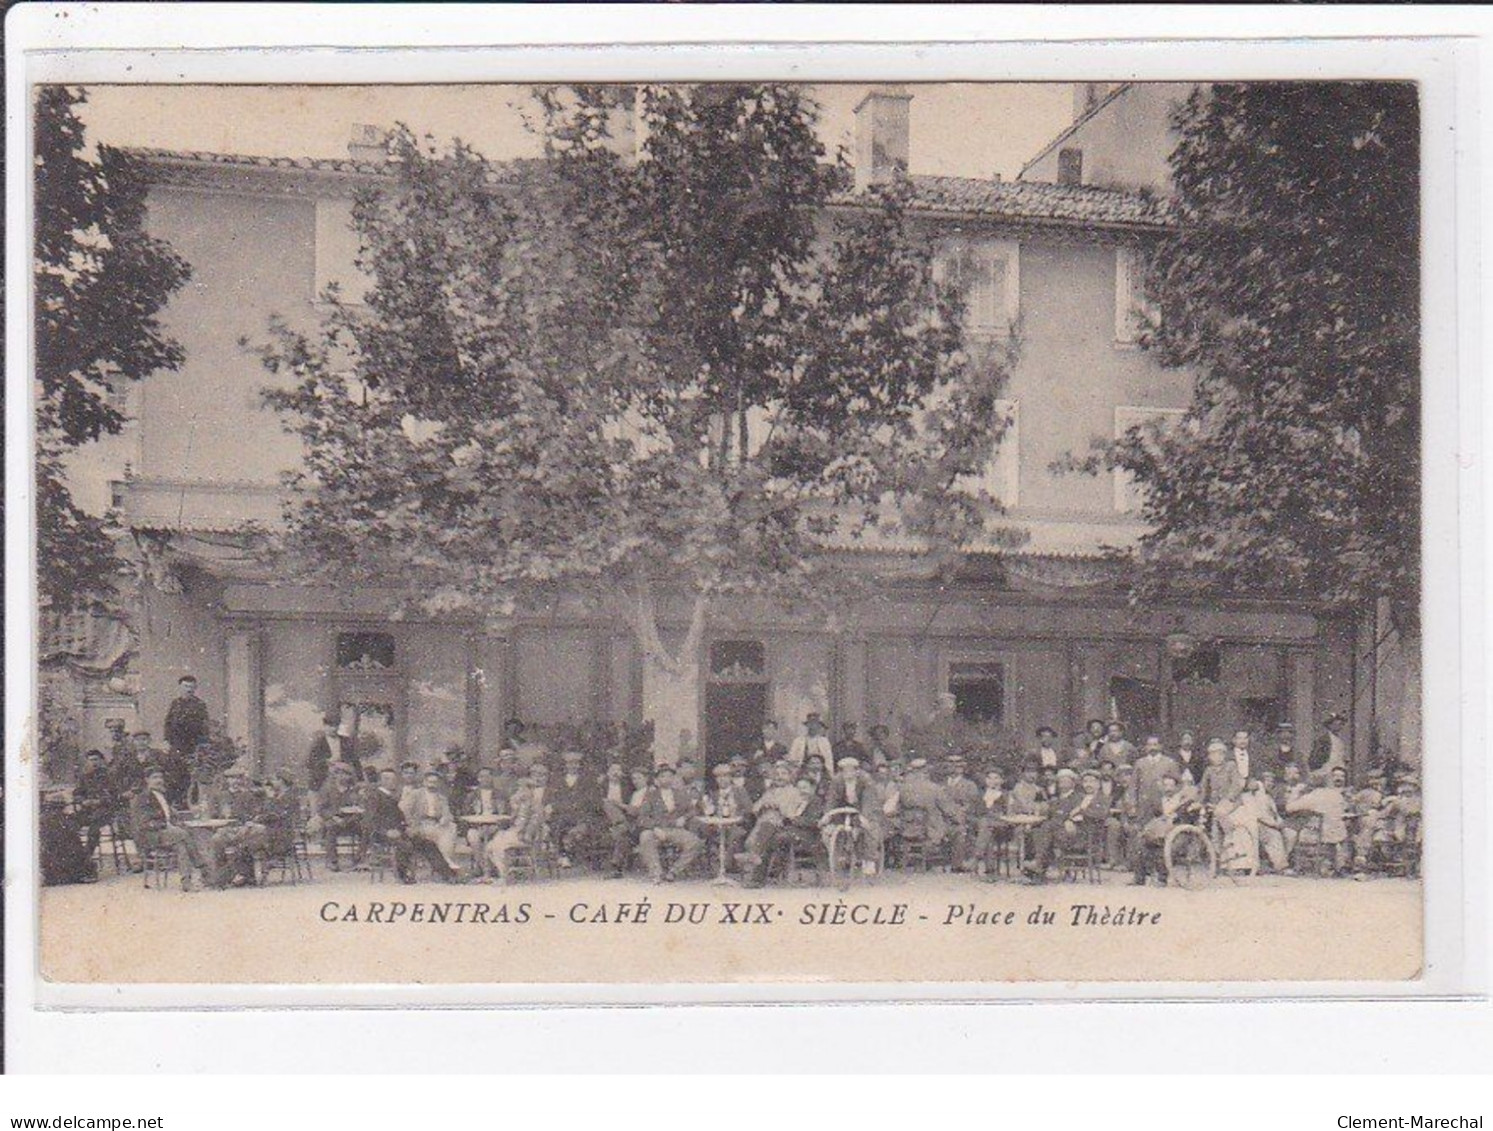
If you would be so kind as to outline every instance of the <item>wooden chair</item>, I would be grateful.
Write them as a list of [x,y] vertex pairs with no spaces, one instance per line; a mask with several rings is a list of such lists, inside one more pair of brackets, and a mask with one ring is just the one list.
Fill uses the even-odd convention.
[[267,881],[272,870],[277,872],[282,883],[298,884],[303,880],[310,882],[312,878],[308,847],[303,833],[298,833],[284,852],[274,853],[265,850],[258,853],[256,861],[261,885]]
[[397,864],[394,844],[388,840],[372,838],[366,846],[361,867],[368,872],[370,883],[384,881],[387,876],[392,874],[397,879]]
[[176,852],[174,848],[166,845],[159,845],[142,851],[143,876],[143,884],[146,889],[166,890],[169,885],[170,875],[177,870]]
[[120,827],[118,817],[112,817],[109,821],[99,826],[100,837],[97,851],[101,871],[106,842],[117,876],[133,869],[125,837]]
[[1290,864],[1299,874],[1329,875],[1336,869],[1336,846],[1323,843],[1322,836],[1323,818],[1321,814],[1313,814],[1301,828],[1290,858]]
[[1091,836],[1080,836],[1077,842],[1060,850],[1055,859],[1055,863],[1063,880],[1073,882],[1084,882],[1096,884],[1101,882],[1100,861],[1102,853],[1102,842],[1098,837]]

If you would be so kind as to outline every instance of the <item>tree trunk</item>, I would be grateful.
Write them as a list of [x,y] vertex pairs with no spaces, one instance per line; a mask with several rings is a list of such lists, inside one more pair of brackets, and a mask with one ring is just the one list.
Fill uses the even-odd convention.
[[701,691],[699,657],[710,606],[709,596],[696,593],[692,607],[690,625],[678,649],[673,651],[664,643],[658,625],[657,608],[651,580],[641,577],[636,580],[631,602],[631,622],[644,662],[644,713],[654,723],[654,761],[659,764],[672,764],[700,748],[700,737],[697,733]]

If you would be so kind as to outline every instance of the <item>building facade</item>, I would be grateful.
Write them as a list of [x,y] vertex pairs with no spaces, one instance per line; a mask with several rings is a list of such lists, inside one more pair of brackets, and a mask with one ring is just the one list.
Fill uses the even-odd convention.
[[[837,547],[849,567],[877,573],[876,595],[834,626],[756,601],[725,602],[713,610],[697,669],[681,681],[649,668],[622,620],[565,598],[507,619],[425,620],[402,615],[396,592],[313,590],[265,573],[244,544],[242,525],[280,521],[282,473],[297,467],[301,451],[260,397],[271,378],[245,343],[264,342],[272,316],[310,332],[322,314],[318,298],[331,281],[356,289],[350,196],[384,174],[362,139],[346,161],[239,158],[220,154],[138,151],[150,171],[149,226],[193,265],[193,279],[164,312],[168,330],[186,347],[181,369],[153,375],[132,392],[132,421],[112,499],[131,528],[145,567],[136,620],[139,721],[158,730],[178,677],[189,670],[261,769],[298,766],[328,710],[380,756],[430,762],[454,744],[492,755],[509,716],[543,728],[652,726],[658,757],[700,748],[711,761],[737,752],[771,716],[791,735],[811,710],[838,725],[884,723],[912,743],[942,698],[997,745],[1027,749],[1039,724],[1070,734],[1090,718],[1121,718],[1136,733],[1266,731],[1288,720],[1308,744],[1328,710],[1345,712],[1360,757],[1368,725],[1358,645],[1364,627],[1304,606],[1249,600],[1135,609],[1108,551],[1133,546],[1141,531],[1134,488],[1120,478],[1059,475],[1053,462],[1147,418],[1181,414],[1191,397],[1187,374],[1159,368],[1135,343],[1133,260],[1159,223],[1146,196],[1057,174],[1037,180],[1045,155],[1018,182],[913,176],[917,215],[969,287],[970,336],[992,346],[1019,332],[1020,355],[1006,394],[1012,423],[986,472],[1011,524],[1028,535],[1020,553],[972,557],[954,576],[928,574],[902,547],[861,542]],[[905,92],[879,89],[858,110],[859,183],[894,174],[909,153]],[[665,639],[682,637],[688,618],[684,602],[661,609]],[[1123,89],[1096,94],[1084,115],[1124,101]]]

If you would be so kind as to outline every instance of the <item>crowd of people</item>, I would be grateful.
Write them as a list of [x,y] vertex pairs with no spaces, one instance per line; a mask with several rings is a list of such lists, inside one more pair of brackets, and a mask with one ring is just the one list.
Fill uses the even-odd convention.
[[[528,740],[523,722],[509,719],[499,749],[489,761],[455,747],[429,767],[366,764],[329,714],[303,768],[256,784],[235,767],[213,774],[187,753],[202,736],[180,722],[194,717],[195,683],[188,677],[168,719],[168,749],[157,750],[144,730],[110,755],[90,750],[68,803],[78,845],[91,857],[105,826],[145,850],[171,850],[185,888],[200,874],[217,887],[253,882],[256,861],[317,843],[329,871],[363,868],[377,855],[404,881],[414,882],[419,861],[440,881],[507,881],[538,857],[556,869],[589,869],[618,878],[637,866],[654,882],[667,882],[711,866],[731,871],[750,887],[772,882],[790,858],[823,859],[834,823],[849,820],[857,842],[857,864],[867,875],[906,864],[912,848],[919,863],[992,878],[1003,872],[1041,883],[1077,852],[1097,867],[1127,872],[1136,884],[1166,879],[1161,847],[1176,824],[1198,824],[1210,837],[1223,870],[1290,874],[1305,855],[1321,870],[1360,876],[1419,855],[1419,780],[1396,762],[1372,770],[1353,786],[1341,717],[1330,715],[1310,752],[1299,752],[1289,723],[1261,751],[1245,730],[1203,742],[1184,730],[1171,750],[1154,734],[1134,745],[1122,722],[1094,719],[1062,750],[1056,729],[1041,726],[1028,753],[980,761],[959,749],[898,750],[887,727],[873,726],[863,742],[850,722],[833,739],[822,717],[812,712],[791,742],[768,720],[755,746],[709,767],[689,753],[675,765],[632,765],[605,752],[559,749]],[[186,816],[213,827],[210,836],[188,834]]]

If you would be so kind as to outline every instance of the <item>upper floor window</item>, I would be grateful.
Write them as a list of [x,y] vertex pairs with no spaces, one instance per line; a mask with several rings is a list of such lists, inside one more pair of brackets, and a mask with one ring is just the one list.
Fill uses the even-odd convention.
[[363,303],[373,281],[356,265],[360,247],[360,238],[353,225],[353,203],[346,199],[320,199],[315,204],[315,256],[313,301],[321,301],[330,285],[337,284],[343,302]]
[[957,240],[943,246],[935,263],[935,278],[961,289],[966,303],[966,330],[974,334],[1007,335],[1019,316],[1019,244],[1008,240]]
[[1140,335],[1146,326],[1156,324],[1159,319],[1159,310],[1144,292],[1144,260],[1138,249],[1131,247],[1116,248],[1115,309],[1115,342],[1123,344],[1133,344],[1139,341]]
[[[1117,406],[1114,411],[1114,438],[1118,440],[1136,426],[1156,422],[1165,431],[1178,425],[1186,413],[1186,409],[1130,406]],[[1120,513],[1134,513],[1140,511],[1144,503],[1144,493],[1128,472],[1117,468],[1114,472],[1114,509]]]
[[338,634],[336,642],[336,664],[339,669],[355,671],[388,671],[396,668],[396,649],[394,637],[390,634],[379,632],[344,632]]

